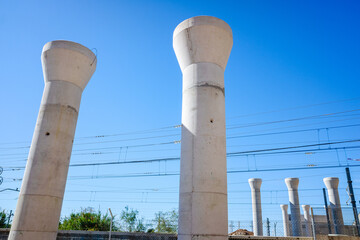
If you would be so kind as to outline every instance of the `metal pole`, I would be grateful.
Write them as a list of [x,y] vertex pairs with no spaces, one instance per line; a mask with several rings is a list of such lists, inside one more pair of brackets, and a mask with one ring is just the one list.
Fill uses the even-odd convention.
[[234,230],[234,225],[233,221],[231,221],[229,226],[231,230],[232,233]]
[[277,224],[278,223],[274,222],[274,236],[277,236],[276,229]]
[[13,214],[11,209],[8,217],[7,227],[8,229],[10,227],[9,223],[10,225],[10,221]]
[[110,229],[109,234],[109,240],[111,240],[112,227],[113,221],[113,215],[111,210],[109,207],[109,210],[111,217]]
[[328,230],[330,235],[331,233],[331,226],[329,214],[328,210],[328,206],[327,201],[325,188],[323,188],[323,194],[325,207],[326,215],[328,226]]
[[311,214],[312,228],[313,232],[312,230],[313,234],[313,239],[316,240],[316,237],[315,224],[313,210],[312,206],[311,208]]
[[348,182],[349,191],[354,215],[354,218],[356,226],[357,235],[360,236],[359,222],[359,218],[358,217],[356,203],[353,189],[351,177],[350,173],[349,168],[345,168]]
[[267,228],[267,236],[270,236],[270,222],[268,217],[267,220],[266,224]]

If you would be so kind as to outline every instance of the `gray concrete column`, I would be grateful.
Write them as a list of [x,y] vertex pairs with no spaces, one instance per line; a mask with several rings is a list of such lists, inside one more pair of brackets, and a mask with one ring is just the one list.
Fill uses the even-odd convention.
[[302,205],[303,212],[305,224],[305,229],[304,236],[308,236],[306,237],[312,236],[311,225],[311,216],[309,211],[310,209],[310,205]]
[[289,221],[288,209],[288,205],[287,204],[283,204],[281,205],[280,206],[280,207],[282,211],[283,224],[284,232],[284,237],[286,237],[290,236]]
[[8,240],[56,240],[62,204],[77,120],[82,92],[96,69],[96,58],[92,51],[77,43],[66,41],[54,41],[48,43],[44,46],[41,58],[42,62],[45,86],[38,117],[34,133],[15,214]]
[[299,179],[297,178],[286,178],[285,180],[286,186],[287,184],[289,199],[291,216],[292,234],[294,236],[300,236],[302,235],[301,226],[301,218],[299,202],[298,189]]
[[328,177],[323,179],[325,185],[327,189],[329,200],[332,218],[334,225],[335,233],[338,234],[343,234],[344,232],[344,225],[342,212],[339,194],[338,189],[339,182],[339,178],[333,177]]
[[179,240],[203,239],[224,240],[228,238],[227,187],[226,148],[225,113],[224,72],[232,46],[232,32],[230,27],[223,21],[217,18],[208,16],[201,16],[188,19],[179,24],[174,31],[173,38],[173,45],[183,76],[182,128],[181,147],[180,180],[179,211],[179,227],[178,234]]
[[252,178],[248,180],[251,190],[252,200],[253,220],[253,228],[254,236],[263,236],[262,212],[261,203],[261,195],[260,190],[262,182],[262,179],[258,178]]

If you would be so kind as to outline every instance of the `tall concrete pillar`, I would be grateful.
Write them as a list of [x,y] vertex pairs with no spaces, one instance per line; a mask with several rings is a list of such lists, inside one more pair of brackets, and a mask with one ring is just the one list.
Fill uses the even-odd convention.
[[286,237],[290,236],[289,221],[288,209],[288,205],[287,204],[283,204],[281,205],[280,206],[280,207],[282,211],[283,224],[284,232],[284,237]]
[[329,200],[332,218],[334,225],[334,229],[336,234],[343,234],[344,232],[344,225],[342,212],[339,194],[338,189],[339,182],[339,178],[333,177],[328,177],[323,179],[325,185],[327,189]]
[[305,224],[305,229],[304,236],[310,237],[311,235],[312,237],[311,224],[311,217],[309,209],[310,211],[310,205],[302,205],[303,212]]
[[299,179],[297,178],[286,178],[285,180],[286,186],[287,184],[289,199],[291,216],[292,234],[294,236],[300,236],[302,235],[301,226],[301,218],[299,202],[298,189]]
[[71,153],[82,92],[96,69],[96,58],[92,51],[77,43],[66,41],[54,41],[48,43],[44,46],[41,58],[45,83],[45,87],[30,150],[15,214],[8,240],[52,240],[56,239]]
[[224,72],[231,50],[233,41],[231,28],[223,21],[217,18],[208,16],[201,16],[188,19],[179,24],[174,31],[173,38],[173,45],[183,76],[182,128],[181,149],[180,178],[179,213],[179,240],[203,239],[222,240],[228,239],[227,190],[225,111],[224,78]]
[[262,212],[261,205],[261,197],[260,188],[262,183],[262,179],[258,178],[252,178],[248,180],[251,190],[252,200],[253,220],[253,228],[254,236],[263,236]]

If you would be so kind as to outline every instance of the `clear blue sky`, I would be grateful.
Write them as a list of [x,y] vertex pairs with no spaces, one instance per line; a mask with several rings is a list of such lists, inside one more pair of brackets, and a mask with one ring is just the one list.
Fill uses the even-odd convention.
[[[177,24],[190,17],[201,15],[211,15],[225,20],[233,29],[234,45],[225,73],[227,136],[228,153],[359,139],[360,126],[349,126],[360,124],[360,66],[359,62],[360,54],[360,3],[356,1],[134,1],[0,1],[0,105],[1,109],[0,128],[0,164],[4,169],[4,181],[0,188],[20,188],[23,171],[37,116],[44,85],[40,57],[43,45],[49,41],[63,39],[78,42],[91,49],[96,48],[98,59],[97,71],[84,91],[71,163],[98,163],[180,157],[180,144],[159,144],[180,140],[180,128],[162,128],[181,124],[181,97],[182,77],[172,46],[172,34]],[[64,216],[83,207],[92,207],[106,211],[110,206],[116,215],[127,205],[138,210],[145,219],[152,219],[155,212],[177,208],[179,176],[143,177],[130,175],[179,173],[179,160],[158,162],[70,168],[62,214]],[[262,177],[263,219],[281,220],[279,204],[288,203],[284,177],[300,177],[300,189],[316,189],[300,191],[300,203],[319,207],[322,203],[323,177],[331,176],[340,177],[340,197],[344,206],[347,199],[344,167],[319,169],[309,167],[305,170],[262,171],[229,173],[229,220],[249,222],[251,218],[250,191],[247,178]],[[333,165],[360,164],[347,158],[360,159],[360,151],[358,142],[332,145],[336,150],[323,151],[331,145],[293,149],[298,150],[310,149],[306,152],[259,155],[250,154],[228,158],[228,170],[262,170],[266,169]],[[0,208],[8,210],[15,209],[18,192],[0,192]],[[352,167],[356,197],[360,201],[360,168]],[[266,135],[262,134],[310,129],[314,130]],[[128,132],[132,134],[108,136]]]

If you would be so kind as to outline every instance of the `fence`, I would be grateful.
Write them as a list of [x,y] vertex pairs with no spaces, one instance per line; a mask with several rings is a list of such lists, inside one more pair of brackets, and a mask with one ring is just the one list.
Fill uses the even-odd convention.
[[[313,208],[315,232],[316,235],[341,234],[351,236],[359,236],[360,226],[355,224],[354,212],[352,207],[344,207],[340,210],[335,208],[332,205],[332,209],[328,208],[327,212],[324,207]],[[291,219],[291,215],[289,215],[289,224],[287,232],[283,224],[283,220],[275,220],[267,218],[264,218],[262,223],[257,224],[262,226],[263,233],[262,236],[271,236],[276,237],[291,236],[295,235],[293,232],[292,225],[297,223]],[[229,233],[235,235],[252,235],[254,231],[254,225],[252,221],[234,221],[229,221]],[[313,226],[311,220],[310,222],[306,222],[302,214],[301,216],[301,221],[298,225],[297,232],[300,232],[300,236],[313,236]],[[328,215],[325,213],[328,212]]]
[[151,232],[151,231],[159,233],[176,233],[178,229],[178,220],[176,219],[167,219],[167,220],[159,218],[158,220],[152,220],[144,221],[144,228],[147,232]]
[[[356,226],[354,216],[353,208],[349,207],[344,207],[340,210],[332,207],[332,209],[328,208],[327,210],[323,207],[318,207],[313,209],[315,231],[315,235],[341,234],[352,236],[359,236],[358,232],[360,225]],[[263,236],[277,237],[292,236],[292,227],[291,216],[290,214],[289,218],[288,235],[285,231],[286,229],[283,224],[283,220],[275,220],[268,218],[264,218],[264,221],[261,223],[263,232]],[[68,231],[59,231],[57,240],[103,240],[108,239],[109,232]],[[177,238],[176,234],[150,233],[134,233],[112,232],[112,239],[157,240],[176,240]],[[229,221],[229,234],[234,233],[234,235],[253,235],[254,229],[254,224],[250,221]],[[313,236],[313,225],[306,222],[303,216],[301,216],[301,223],[299,224],[301,236]],[[156,231],[160,231],[163,229],[156,229],[160,224],[154,221],[149,221],[145,223],[146,229],[153,229]],[[4,229],[0,229],[0,240],[6,240],[8,235],[8,230]],[[177,222],[174,221],[167,225],[162,225],[166,228],[172,228],[177,230]],[[338,217],[335,216],[342,216],[342,220]]]
[[[331,206],[326,211],[325,207],[319,208],[313,208],[314,215],[315,229],[316,234],[321,234],[325,235],[330,234],[342,234],[352,236],[359,236],[359,232],[360,226],[355,224],[354,211],[352,207],[343,207],[340,209]],[[341,218],[342,215],[342,220]]]
[[[282,220],[272,220],[268,218],[265,218],[265,221],[259,223],[258,225],[262,226],[263,234],[261,235],[266,236],[273,236],[280,237],[284,236],[284,228]],[[252,221],[229,221],[229,234],[232,235],[253,235],[254,229],[254,225]]]
[[[101,231],[103,232],[97,231],[59,231],[58,233],[57,240],[109,240],[109,232]],[[112,240],[142,240],[177,240],[176,234],[151,233],[132,233],[116,232],[112,232],[111,237]],[[0,240],[7,240],[9,232],[9,229],[0,229]]]

